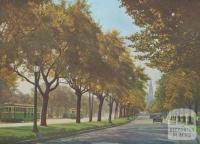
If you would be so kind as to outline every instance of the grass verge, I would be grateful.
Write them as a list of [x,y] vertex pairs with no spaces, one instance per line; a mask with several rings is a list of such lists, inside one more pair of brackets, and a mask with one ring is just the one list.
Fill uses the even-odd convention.
[[[106,121],[98,122],[85,122],[78,124],[74,123],[60,124],[53,124],[46,126],[48,127],[38,126],[38,127],[40,134],[42,137],[46,137],[57,136],[66,134],[74,134],[80,132],[80,131],[89,130],[107,127],[110,126],[116,126],[124,124],[129,122],[134,119],[133,118],[129,119],[125,118],[119,118],[121,119],[116,119],[112,121],[112,124],[110,124]],[[36,137],[34,133],[32,131],[32,127],[30,126],[22,126],[20,127],[16,127],[0,128],[0,143],[5,143],[3,144],[10,143],[15,143],[18,141],[26,140],[31,139],[35,139]]]

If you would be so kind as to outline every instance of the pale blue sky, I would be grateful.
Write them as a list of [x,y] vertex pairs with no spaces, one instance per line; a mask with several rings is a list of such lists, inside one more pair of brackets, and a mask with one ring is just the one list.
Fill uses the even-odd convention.
[[[127,36],[139,31],[139,27],[136,26],[133,22],[132,18],[127,15],[124,8],[120,8],[120,1],[118,0],[88,0],[89,6],[90,4],[90,9],[93,17],[97,23],[99,23],[102,28],[103,31],[105,32],[114,29],[118,30],[121,34],[123,36]],[[153,83],[154,91],[155,89],[155,82],[159,79],[161,75],[159,71],[157,70],[146,67],[146,69],[145,71],[149,76],[152,79]],[[32,86],[26,82],[21,82],[19,86],[19,89],[25,93],[31,92],[30,91],[30,89]],[[137,62],[138,65],[144,66],[145,65],[141,62]],[[54,0],[57,2],[60,0]],[[69,0],[72,1],[74,0]]]
[[123,36],[130,35],[135,32],[139,31],[139,28],[135,25],[132,23],[132,19],[125,13],[125,9],[124,8],[120,8],[120,4],[119,0],[88,0],[89,5],[90,3],[91,9],[90,7],[92,14],[93,18],[102,26],[103,31],[108,31],[114,29],[118,30]]

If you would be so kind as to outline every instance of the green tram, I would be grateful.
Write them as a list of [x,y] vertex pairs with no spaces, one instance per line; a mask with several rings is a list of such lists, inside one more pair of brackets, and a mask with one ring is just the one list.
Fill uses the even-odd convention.
[[[4,122],[17,122],[28,121],[32,121],[34,117],[34,109],[33,105],[23,104],[16,104],[7,103],[0,105],[0,120]],[[40,113],[38,113],[37,116],[38,119],[40,117]]]

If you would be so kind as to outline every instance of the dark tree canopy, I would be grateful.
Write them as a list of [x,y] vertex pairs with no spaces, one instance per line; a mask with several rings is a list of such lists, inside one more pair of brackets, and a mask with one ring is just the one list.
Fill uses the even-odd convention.
[[181,0],[183,1],[175,0],[169,0],[165,1],[161,0],[154,0],[150,1],[146,0],[122,0],[122,6],[126,7],[128,13],[134,20],[135,24],[141,27],[141,32],[134,35],[130,38],[133,42],[133,47],[139,52],[145,53],[139,57],[144,60],[150,60],[150,65],[158,68],[163,71],[168,71],[176,69],[176,67],[189,67],[198,70],[200,62],[198,58],[200,54],[199,48],[200,32],[200,16],[199,18],[200,10],[200,1],[196,0],[191,1],[187,0]]

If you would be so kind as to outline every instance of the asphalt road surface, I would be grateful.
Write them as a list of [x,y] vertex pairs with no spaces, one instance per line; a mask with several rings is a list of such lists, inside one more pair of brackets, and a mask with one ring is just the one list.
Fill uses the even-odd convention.
[[57,139],[48,141],[41,144],[198,144],[198,142],[196,141],[172,141],[167,139],[167,124],[161,124],[157,123],[153,124],[152,122],[153,121],[148,118],[143,116],[144,117],[140,117],[136,120],[135,121],[125,125],[97,131],[93,132],[86,133],[70,137]]

